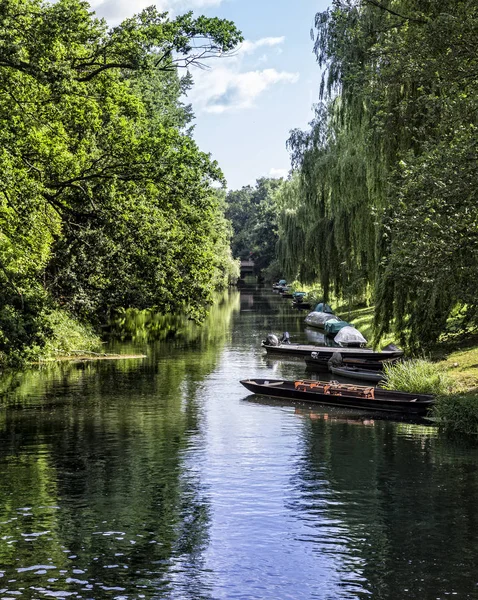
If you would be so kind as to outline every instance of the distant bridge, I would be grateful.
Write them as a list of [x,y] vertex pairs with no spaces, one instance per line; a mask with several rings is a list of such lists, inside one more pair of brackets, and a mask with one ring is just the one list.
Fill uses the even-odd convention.
[[240,268],[241,274],[241,279],[243,278],[247,275],[254,275],[255,273],[255,265],[254,261],[248,260],[241,260],[241,264]]

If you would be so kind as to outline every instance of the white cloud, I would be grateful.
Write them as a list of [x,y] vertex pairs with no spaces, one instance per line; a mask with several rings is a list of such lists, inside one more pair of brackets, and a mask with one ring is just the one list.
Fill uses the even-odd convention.
[[90,6],[100,17],[104,17],[110,25],[117,25],[123,20],[132,16],[140,12],[145,8],[154,4],[159,11],[175,13],[180,11],[220,5],[223,0],[126,0],[90,0]]
[[281,72],[274,69],[269,69],[241,72],[233,68],[219,66],[208,71],[197,72],[195,76],[195,85],[191,94],[191,98],[194,104],[203,111],[210,113],[222,113],[228,111],[251,108],[258,96],[272,86],[279,83],[295,83],[299,77],[297,73]]
[[[281,71],[272,68],[262,69],[258,68],[269,60],[264,52],[254,64],[256,70],[243,71],[242,67],[243,61],[258,50],[275,48],[276,53],[285,41],[285,37],[266,37],[255,41],[245,40],[232,55],[217,62],[209,62],[210,70],[197,69],[193,71],[195,84],[190,94],[190,98],[197,110],[210,113],[220,113],[251,108],[258,97],[269,88],[277,84],[291,84],[297,82],[300,74]],[[154,0],[90,0],[90,5],[97,15],[106,19],[108,24],[112,26],[150,6]],[[156,0],[155,5],[159,11],[168,11],[173,15],[183,10],[219,5],[225,0]]]
[[276,178],[285,178],[288,176],[289,170],[287,169],[275,168],[271,168],[269,172],[269,177]]
[[[221,113],[246,109],[253,107],[257,98],[268,89],[277,84],[292,84],[298,81],[300,74],[283,71],[279,71],[273,68],[249,70],[243,70],[243,64],[246,56],[266,47],[278,47],[285,41],[285,37],[268,37],[253,41],[246,40],[232,57],[224,58],[219,62],[211,63],[212,67],[207,70],[193,70],[195,84],[190,94],[190,98],[197,110],[209,113]],[[266,55],[262,55],[259,62],[264,62]]]
[[256,41],[245,40],[241,45],[238,50],[238,54],[250,54],[254,52],[259,48],[267,47],[271,47],[281,45],[285,41],[285,37],[266,37],[268,38],[263,38]]

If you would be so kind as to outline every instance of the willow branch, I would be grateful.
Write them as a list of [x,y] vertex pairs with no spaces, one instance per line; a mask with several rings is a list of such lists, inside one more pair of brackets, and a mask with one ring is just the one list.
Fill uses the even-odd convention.
[[407,21],[415,22],[421,24],[426,24],[427,22],[426,20],[420,19],[413,17],[403,15],[385,6],[377,0],[364,0],[366,4],[368,4],[378,8]]

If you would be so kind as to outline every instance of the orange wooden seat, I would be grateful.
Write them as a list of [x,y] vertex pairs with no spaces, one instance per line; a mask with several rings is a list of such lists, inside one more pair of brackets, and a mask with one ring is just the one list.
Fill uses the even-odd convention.
[[361,397],[369,399],[374,399],[375,395],[375,391],[373,387],[359,386],[348,384],[342,384],[336,381],[325,382],[314,380],[296,380],[294,384],[295,389],[299,391],[316,391],[323,394],[326,394],[342,396],[344,395],[349,396]]

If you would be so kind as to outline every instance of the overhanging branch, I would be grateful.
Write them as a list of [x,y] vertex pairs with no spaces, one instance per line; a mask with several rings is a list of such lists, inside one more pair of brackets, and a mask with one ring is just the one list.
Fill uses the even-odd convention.
[[377,0],[364,0],[365,3],[385,11],[404,20],[414,22],[421,24],[426,24],[427,22],[426,20],[408,16],[399,13],[385,6]]

